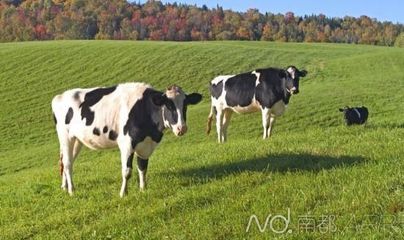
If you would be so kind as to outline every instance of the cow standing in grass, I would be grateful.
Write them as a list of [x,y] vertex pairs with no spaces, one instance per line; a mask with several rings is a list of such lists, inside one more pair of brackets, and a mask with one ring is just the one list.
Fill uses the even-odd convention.
[[214,115],[216,115],[216,125],[219,144],[227,140],[227,129],[233,112],[244,113],[256,112],[261,110],[262,114],[263,134],[264,139],[268,138],[271,134],[276,117],[282,115],[289,102],[291,95],[299,93],[299,83],[300,77],[305,77],[307,73],[306,69],[301,71],[293,66],[289,66],[286,70],[275,68],[260,69],[250,72],[234,75],[219,76],[213,79],[210,84],[211,102],[211,110],[208,118],[207,133],[211,131],[211,123]]
[[367,108],[363,106],[361,107],[352,107],[345,106],[347,107],[341,108],[338,110],[341,112],[343,112],[345,121],[348,126],[354,125],[356,124],[360,125],[365,124],[368,118],[368,115],[369,113]]
[[198,92],[186,95],[179,86],[170,86],[164,93],[153,89],[150,85],[142,83],[126,83],[111,87],[105,88],[77,89],[69,90],[53,98],[52,106],[60,147],[60,162],[62,178],[62,188],[67,190],[72,195],[74,190],[72,178],[73,163],[83,144],[91,149],[97,150],[118,147],[120,151],[122,167],[122,185],[120,193],[121,198],[127,193],[127,183],[131,175],[134,153],[137,157],[140,190],[146,187],[146,174],[149,157],[163,137],[163,129],[170,128],[176,136],[181,136],[187,132],[186,117],[187,106],[199,103],[202,97]]

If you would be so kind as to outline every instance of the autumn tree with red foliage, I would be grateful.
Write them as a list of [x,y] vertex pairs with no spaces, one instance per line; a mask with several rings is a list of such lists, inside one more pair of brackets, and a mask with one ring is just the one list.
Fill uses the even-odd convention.
[[192,5],[172,3],[164,4],[156,0],[150,0],[143,4],[121,0],[0,0],[0,42],[17,41],[72,39],[99,39],[132,40],[196,41],[215,40],[251,40],[297,42],[324,42],[366,44],[393,46],[398,36],[404,32],[404,25],[390,22],[381,22],[366,16],[337,18],[329,18],[324,15],[296,16],[292,11],[284,14],[260,13],[258,9],[249,9],[245,12],[237,12],[226,10],[219,6],[211,9],[205,6],[200,7]]

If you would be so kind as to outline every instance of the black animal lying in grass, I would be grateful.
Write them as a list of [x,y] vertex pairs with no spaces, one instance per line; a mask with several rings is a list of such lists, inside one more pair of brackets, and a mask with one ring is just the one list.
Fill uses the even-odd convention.
[[339,111],[342,112],[343,112],[346,123],[349,126],[354,124],[358,124],[360,125],[366,123],[368,116],[368,109],[365,107],[364,106],[360,107],[353,107],[351,108],[347,106],[346,107],[342,109],[340,107]]

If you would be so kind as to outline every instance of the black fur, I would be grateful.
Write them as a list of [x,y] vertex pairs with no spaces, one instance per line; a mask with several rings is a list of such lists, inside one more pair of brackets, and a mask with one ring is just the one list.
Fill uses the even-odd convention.
[[76,91],[73,96],[74,99],[76,100],[80,100],[80,92],[78,91]]
[[127,162],[127,167],[132,169],[133,163],[132,165],[133,161],[134,153],[133,153],[128,157]]
[[232,107],[237,106],[245,107],[251,104],[255,91],[256,75],[251,73],[243,73],[230,78],[226,81],[225,86],[226,94],[225,99],[227,104]]
[[138,169],[142,171],[146,171],[148,167],[148,159],[143,159],[139,157],[137,157],[137,159]]
[[163,123],[155,122],[152,118],[152,113],[155,112],[160,111],[161,107],[156,105],[153,100],[154,96],[163,95],[162,93],[152,89],[146,89],[143,94],[143,97],[135,103],[129,113],[128,119],[123,129],[123,133],[126,135],[127,133],[131,137],[133,150],[139,142],[142,142],[148,135],[155,142],[159,143],[162,139],[164,126]]
[[89,108],[94,105],[101,100],[104,96],[109,94],[116,90],[116,86],[113,87],[105,88],[98,88],[86,94],[83,101],[80,106],[82,119],[86,118],[86,125],[88,126],[92,124],[94,120],[94,112]]
[[259,69],[255,71],[260,73],[259,84],[255,88],[255,96],[256,100],[260,103],[260,105],[267,108],[271,108],[275,103],[281,100],[286,104],[288,104],[290,99],[291,94],[287,91],[286,87],[288,79],[291,80],[289,73],[282,69],[270,68],[266,69]]
[[210,90],[211,96],[212,96],[217,99],[221,96],[223,89],[223,81],[219,81],[216,85],[211,84],[210,86]]
[[175,105],[173,101],[169,99],[167,99],[164,108],[164,116],[165,120],[166,120],[172,125],[176,124],[178,121],[178,114]]
[[93,134],[97,136],[100,136],[100,130],[99,129],[95,127],[93,130]]
[[110,130],[108,137],[110,140],[115,141],[117,139],[118,135],[114,130]]
[[69,124],[71,120],[73,117],[73,109],[70,107],[68,110],[68,111],[65,118],[65,124]]
[[[342,108],[344,109],[339,109],[340,112],[343,112],[345,121],[348,126],[356,124],[360,125],[365,124],[368,118],[368,109],[365,107],[364,106],[360,107],[353,107],[351,108],[347,106],[348,107]],[[356,109],[357,111],[354,110]],[[358,114],[359,111],[359,116]]]
[[104,134],[108,132],[108,127],[106,126],[104,126],[103,131]]

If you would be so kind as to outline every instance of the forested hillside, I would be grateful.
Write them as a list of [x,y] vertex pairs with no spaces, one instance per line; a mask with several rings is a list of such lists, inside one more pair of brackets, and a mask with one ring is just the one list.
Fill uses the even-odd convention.
[[238,12],[224,9],[220,6],[211,9],[205,6],[198,6],[175,3],[171,4],[164,4],[159,1],[151,0],[143,4],[135,1],[113,0],[0,0],[0,42],[14,41],[45,40],[77,39],[150,40],[181,41],[220,40],[256,40],[290,42],[324,42],[366,44],[392,46],[398,37],[404,30],[404,25],[390,22],[382,22],[367,16],[356,17],[342,16],[338,18],[331,18],[324,15],[296,16],[292,11],[284,14],[276,14],[269,12],[262,13],[257,9],[250,9],[245,12]]

